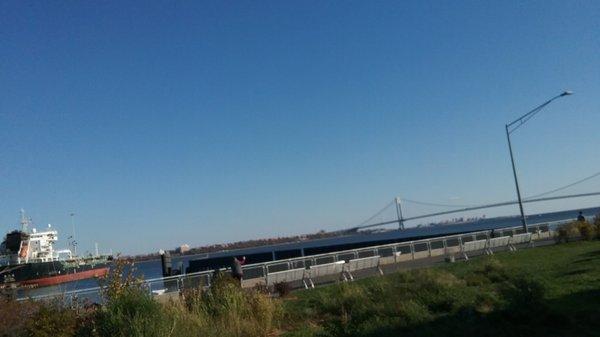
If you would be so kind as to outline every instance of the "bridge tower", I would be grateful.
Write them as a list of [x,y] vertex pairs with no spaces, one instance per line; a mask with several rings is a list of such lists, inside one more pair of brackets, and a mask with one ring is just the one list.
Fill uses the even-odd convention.
[[396,209],[398,221],[398,225],[400,230],[404,230],[405,229],[403,216],[402,212],[401,199],[400,197],[396,197],[395,200]]

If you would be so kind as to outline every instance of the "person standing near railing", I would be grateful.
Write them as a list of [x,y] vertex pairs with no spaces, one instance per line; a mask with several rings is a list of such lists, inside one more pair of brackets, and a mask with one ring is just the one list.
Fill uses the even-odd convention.
[[578,216],[577,219],[578,222],[585,222],[586,220],[581,211],[580,211]]
[[242,267],[245,263],[246,260],[244,255],[241,260],[235,257],[232,258],[232,263],[231,268],[232,276],[240,282],[240,286],[243,279],[243,271]]

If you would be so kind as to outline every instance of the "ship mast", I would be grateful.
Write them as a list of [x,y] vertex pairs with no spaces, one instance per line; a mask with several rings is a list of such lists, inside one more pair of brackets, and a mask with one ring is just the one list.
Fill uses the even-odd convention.
[[25,233],[28,233],[28,227],[30,223],[30,221],[27,217],[24,209],[21,209],[20,212],[20,217],[21,231]]
[[75,239],[75,226],[73,220],[75,213],[71,212],[70,215],[72,231],[72,239],[71,243],[73,248],[73,255],[75,255],[76,257],[77,251],[77,243]]

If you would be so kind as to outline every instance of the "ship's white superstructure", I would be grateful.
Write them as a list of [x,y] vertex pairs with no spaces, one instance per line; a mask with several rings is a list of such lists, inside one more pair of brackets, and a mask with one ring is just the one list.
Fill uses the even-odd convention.
[[15,264],[47,262],[62,260],[70,260],[74,257],[70,249],[60,250],[54,250],[54,245],[58,239],[58,233],[49,223],[46,231],[37,231],[37,229],[31,227],[31,220],[25,216],[25,212],[21,209],[21,235],[23,239],[20,242],[17,252],[0,259],[0,264]]
[[71,259],[72,255],[71,251],[67,249],[61,250],[54,250],[53,244],[58,240],[58,232],[51,229],[51,225],[48,225],[48,230],[39,233],[34,227],[29,235],[29,239],[25,241],[21,242],[21,247],[18,256],[18,263],[43,262],[55,261],[61,259]]

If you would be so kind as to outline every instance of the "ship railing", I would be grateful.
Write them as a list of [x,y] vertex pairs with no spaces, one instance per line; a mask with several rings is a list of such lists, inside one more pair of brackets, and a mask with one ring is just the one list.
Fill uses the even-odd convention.
[[[570,222],[576,219],[567,219],[558,221],[534,223],[528,226],[528,235],[520,235],[525,234],[522,226],[514,226],[482,231],[463,233],[425,239],[401,242],[319,254],[245,265],[243,266],[244,276],[242,287],[252,287],[258,285],[274,285],[269,280],[276,279],[286,271],[293,271],[304,268],[310,274],[311,266],[332,265],[338,262],[345,263],[350,261],[372,257],[378,257],[377,262],[378,269],[383,265],[439,256],[451,256],[463,254],[467,252],[473,253],[480,252],[492,254],[494,249],[510,248],[512,237],[518,238],[519,243],[525,243],[529,241],[520,239],[526,237],[533,241],[547,239],[553,236],[557,226]],[[207,288],[211,286],[214,276],[217,272],[226,273],[231,273],[229,268],[218,269],[143,280],[141,287],[153,295],[176,294],[187,289]],[[102,287],[97,287],[22,298],[18,300],[32,299],[41,300],[61,297],[70,302],[85,300],[98,303],[102,301]],[[510,237],[510,240],[496,239]]]

